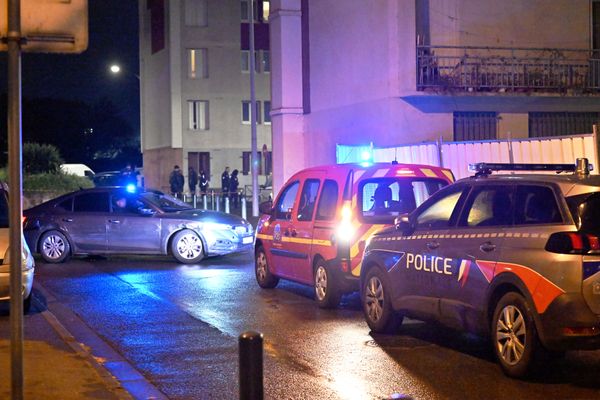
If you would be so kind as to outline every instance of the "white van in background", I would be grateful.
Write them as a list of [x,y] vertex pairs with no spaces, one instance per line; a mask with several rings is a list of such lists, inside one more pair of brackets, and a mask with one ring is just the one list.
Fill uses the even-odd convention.
[[92,178],[95,174],[93,170],[84,164],[70,163],[66,164],[61,164],[60,168],[63,173],[68,174],[84,177]]

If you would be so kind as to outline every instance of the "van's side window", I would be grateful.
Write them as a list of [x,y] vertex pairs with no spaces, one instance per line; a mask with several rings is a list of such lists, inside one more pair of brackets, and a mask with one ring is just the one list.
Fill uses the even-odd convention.
[[298,209],[297,219],[300,221],[311,221],[313,216],[316,200],[320,185],[320,181],[316,179],[307,179],[304,183],[299,202]]
[[330,180],[325,180],[322,192],[320,197],[316,215],[316,220],[332,220],[335,216],[337,208],[338,194],[338,187],[337,182]]
[[277,219],[289,219],[294,203],[299,186],[299,182],[295,181],[282,190],[283,192],[279,199],[274,211],[275,215],[273,216]]
[[553,191],[550,187],[530,185],[519,185],[517,189],[516,202],[515,224],[518,225],[562,223],[562,217]]

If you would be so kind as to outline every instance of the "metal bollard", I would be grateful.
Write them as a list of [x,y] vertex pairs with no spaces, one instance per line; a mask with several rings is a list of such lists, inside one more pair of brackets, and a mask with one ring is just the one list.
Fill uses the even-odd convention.
[[263,400],[263,334],[252,331],[243,332],[239,337],[239,364],[240,400]]
[[194,193],[192,198],[193,200],[193,207],[196,208],[197,208],[197,197],[195,193]]
[[241,215],[243,219],[246,219],[247,217],[246,200],[245,195],[241,200]]
[[187,202],[187,196],[185,193],[181,196],[183,196],[182,198],[183,202]]
[[229,199],[230,201],[229,197],[225,197],[225,208],[224,212],[229,214],[230,212],[230,204]]
[[215,194],[213,190],[211,193],[211,209],[214,210],[215,208]]
[[216,197],[215,207],[216,205],[216,211],[220,211],[220,197],[218,194]]
[[205,195],[203,195],[203,209],[206,210],[207,210],[207,196]]

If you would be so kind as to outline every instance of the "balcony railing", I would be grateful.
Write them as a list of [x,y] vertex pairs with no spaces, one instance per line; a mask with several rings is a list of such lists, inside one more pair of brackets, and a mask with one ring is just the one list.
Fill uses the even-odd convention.
[[529,48],[430,46],[421,45],[417,47],[417,90],[440,92],[512,92],[521,93],[542,92],[576,94],[600,94],[600,50],[551,49]]

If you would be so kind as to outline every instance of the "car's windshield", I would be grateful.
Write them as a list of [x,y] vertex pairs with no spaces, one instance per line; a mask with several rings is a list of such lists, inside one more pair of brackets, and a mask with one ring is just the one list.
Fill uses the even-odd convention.
[[193,209],[191,206],[169,195],[163,193],[155,192],[145,192],[141,194],[141,197],[159,209],[164,212],[175,212],[184,210]]

